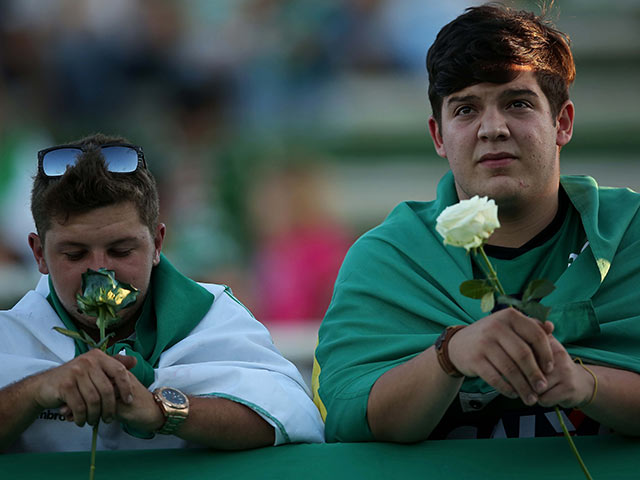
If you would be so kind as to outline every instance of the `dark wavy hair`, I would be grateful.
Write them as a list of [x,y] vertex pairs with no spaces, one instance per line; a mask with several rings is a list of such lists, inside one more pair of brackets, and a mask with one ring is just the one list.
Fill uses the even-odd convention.
[[575,66],[568,36],[555,28],[541,16],[525,11],[517,11],[495,2],[480,6],[467,8],[464,13],[442,28],[428,51],[426,62],[429,79],[429,97],[434,118],[441,127],[442,106],[444,97],[472,85],[485,82],[506,83],[517,77],[524,67],[532,67],[541,89],[550,103],[552,116],[556,117],[562,105],[569,97],[569,88],[575,77]]
[[159,212],[159,199],[155,179],[149,170],[141,167],[131,173],[114,173],[107,170],[103,157],[98,146],[110,143],[129,143],[125,138],[116,136],[107,136],[103,134],[95,134],[71,143],[83,145],[86,151],[79,155],[77,163],[67,169],[63,176],[49,177],[40,171],[35,175],[31,195],[31,209],[38,234],[44,243],[46,233],[51,227],[53,219],[65,223],[71,215],[86,213],[95,209],[131,201],[137,209],[141,222],[147,226],[153,235],[158,224]]

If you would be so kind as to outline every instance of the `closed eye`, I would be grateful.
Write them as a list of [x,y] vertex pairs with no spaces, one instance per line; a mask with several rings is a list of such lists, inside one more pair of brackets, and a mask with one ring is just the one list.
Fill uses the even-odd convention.
[[109,250],[109,254],[114,257],[125,257],[129,255],[133,252],[133,248],[127,248],[125,249],[111,249]]
[[66,258],[67,260],[72,261],[78,261],[82,259],[85,256],[86,252],[84,251],[73,251],[71,252],[64,252],[63,254]]

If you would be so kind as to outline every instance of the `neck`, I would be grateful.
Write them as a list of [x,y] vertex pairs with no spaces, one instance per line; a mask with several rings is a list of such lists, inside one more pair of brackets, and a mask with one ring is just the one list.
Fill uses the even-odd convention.
[[515,248],[521,247],[543,230],[552,222],[558,210],[559,201],[557,193],[546,199],[542,199],[534,203],[529,203],[534,206],[530,208],[510,208],[499,205],[499,220],[501,225],[491,236],[487,244],[495,246]]

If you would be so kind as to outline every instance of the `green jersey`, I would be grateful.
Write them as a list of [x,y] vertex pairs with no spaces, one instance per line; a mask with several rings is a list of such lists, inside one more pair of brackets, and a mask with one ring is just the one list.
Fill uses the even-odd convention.
[[[435,231],[436,218],[448,206],[458,202],[452,175],[450,171],[440,182],[436,200],[431,202],[408,202],[399,204],[383,223],[360,238],[349,251],[337,279],[332,301],[320,329],[313,380],[314,398],[326,422],[327,441],[357,441],[372,440],[366,417],[368,395],[375,381],[388,370],[407,361],[431,346],[446,326],[472,323],[484,316],[479,301],[465,297],[459,291],[460,283],[474,277],[474,263],[464,249],[443,245],[441,236]],[[555,283],[557,289],[542,301],[552,308],[549,319],[555,324],[554,335],[572,355],[580,356],[590,363],[609,365],[640,372],[640,309],[636,300],[636,282],[640,274],[640,195],[627,189],[600,188],[590,177],[562,176],[561,184],[570,201],[564,223],[553,238],[515,260],[495,260],[498,273],[509,293],[517,293],[530,278],[544,277]],[[461,392],[469,395],[490,393],[493,389],[480,378],[465,379]]]

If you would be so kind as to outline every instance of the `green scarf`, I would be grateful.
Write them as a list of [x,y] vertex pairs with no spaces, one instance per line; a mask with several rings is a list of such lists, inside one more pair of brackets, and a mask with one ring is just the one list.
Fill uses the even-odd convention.
[[[313,382],[316,403],[325,417],[326,438],[372,438],[366,422],[367,401],[371,387],[384,372],[412,358],[430,346],[446,326],[473,322],[483,317],[479,301],[465,297],[459,291],[460,283],[473,277],[471,257],[461,248],[444,246],[441,237],[435,230],[436,218],[446,207],[458,201],[453,177],[450,171],[440,182],[436,202],[409,202],[399,205],[382,224],[361,237],[349,251],[338,276],[331,304],[320,328]],[[549,318],[555,325],[554,335],[563,343],[571,355],[579,356],[590,362],[614,366],[640,373],[640,311],[637,305],[637,278],[640,271],[640,195],[625,189],[599,188],[593,179],[587,177],[563,176],[561,182],[580,218],[590,245],[555,282],[556,290],[542,301],[553,309]],[[480,378],[465,379],[462,392],[485,392],[492,389]]]
[[[192,280],[179,273],[162,254],[160,263],[153,268],[148,292],[135,328],[135,340],[122,340],[109,347],[107,351],[110,355],[115,355],[124,349],[127,355],[136,357],[138,363],[130,370],[146,388],[153,383],[155,376],[154,370],[158,365],[159,358],[164,351],[186,337],[208,312],[215,298],[212,294]],[[62,305],[49,278],[50,293],[47,299],[63,322],[68,330],[77,331],[77,328]],[[76,356],[88,351],[88,345],[75,339]]]

